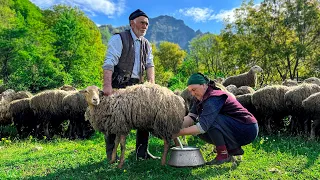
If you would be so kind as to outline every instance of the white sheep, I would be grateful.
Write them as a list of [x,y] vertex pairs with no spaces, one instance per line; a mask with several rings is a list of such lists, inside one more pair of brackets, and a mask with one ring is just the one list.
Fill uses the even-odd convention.
[[166,158],[169,147],[169,143],[173,135],[179,132],[182,126],[183,119],[185,112],[184,100],[179,96],[175,95],[172,91],[164,87],[155,84],[145,83],[145,84],[130,86],[112,95],[100,98],[99,93],[99,88],[95,86],[88,86],[85,90],[81,91],[85,96],[89,106],[85,115],[90,122],[94,129],[100,131],[106,135],[112,134],[116,135],[115,145],[110,163],[114,163],[116,159],[116,151],[120,142],[121,147],[121,152],[120,161],[117,167],[121,168],[124,162],[125,142],[126,137],[132,129],[142,129],[147,130],[156,136],[164,140],[164,151],[162,157],[161,163],[163,166],[166,162]]

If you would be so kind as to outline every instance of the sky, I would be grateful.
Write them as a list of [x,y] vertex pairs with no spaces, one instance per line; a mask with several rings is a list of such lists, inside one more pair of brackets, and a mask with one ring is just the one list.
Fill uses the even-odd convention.
[[[42,9],[47,9],[58,4],[64,4],[78,7],[85,12],[88,17],[99,26],[102,25],[110,24],[115,27],[124,26],[129,24],[128,16],[137,9],[140,9],[146,13],[150,19],[163,15],[171,16],[177,19],[183,20],[185,24],[194,30],[199,30],[202,32],[208,32],[218,34],[224,27],[223,19],[228,18],[232,21],[233,19],[233,10],[241,6],[242,0],[135,0],[137,1],[131,0],[29,0]],[[261,2],[261,0],[254,0],[255,4]]]

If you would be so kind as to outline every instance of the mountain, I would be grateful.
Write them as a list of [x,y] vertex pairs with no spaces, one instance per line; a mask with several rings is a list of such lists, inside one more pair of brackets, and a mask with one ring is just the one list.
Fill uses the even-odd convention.
[[[190,40],[198,35],[202,34],[201,30],[195,31],[186,25],[185,25],[183,20],[178,20],[173,17],[165,15],[162,16],[159,16],[155,18],[150,18],[149,21],[149,28],[145,37],[150,41],[150,42],[155,43],[158,45],[161,41],[166,41],[178,44],[183,49],[187,50],[188,48],[189,42]],[[117,33],[130,28],[128,24],[128,26],[123,26],[115,28],[110,25],[103,25],[99,27],[103,35],[104,34],[108,34],[105,32],[107,28],[111,34]]]

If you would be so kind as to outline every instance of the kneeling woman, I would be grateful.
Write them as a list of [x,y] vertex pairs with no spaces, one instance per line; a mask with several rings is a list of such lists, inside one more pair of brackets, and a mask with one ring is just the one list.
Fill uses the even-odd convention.
[[184,117],[183,127],[178,134],[173,137],[176,137],[186,135],[197,135],[202,139],[208,143],[216,145],[217,154],[216,158],[206,164],[210,165],[215,164],[218,165],[231,160],[231,156],[242,155],[244,152],[241,147],[250,143],[257,137],[258,131],[258,126],[257,121],[253,115],[237,101],[235,97],[216,87],[214,82],[199,73],[191,75],[188,81],[188,89],[192,95],[196,98],[196,100],[190,113]]

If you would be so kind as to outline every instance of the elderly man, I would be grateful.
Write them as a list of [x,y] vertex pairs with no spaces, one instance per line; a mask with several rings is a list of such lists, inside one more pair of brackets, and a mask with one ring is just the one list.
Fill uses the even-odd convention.
[[[146,71],[148,81],[154,84],[155,78],[153,58],[151,46],[147,39],[144,37],[147,31],[149,23],[148,17],[144,12],[138,9],[129,15],[130,29],[112,36],[109,41],[107,54],[103,66],[104,74],[103,81],[104,79],[103,90],[105,96],[112,95],[113,88],[125,88],[125,87],[143,82],[144,71]],[[148,146],[149,132],[145,130],[137,130],[136,141],[136,158],[139,159],[158,158],[150,154],[148,150]],[[114,145],[115,135],[105,136],[107,157],[110,161]]]

